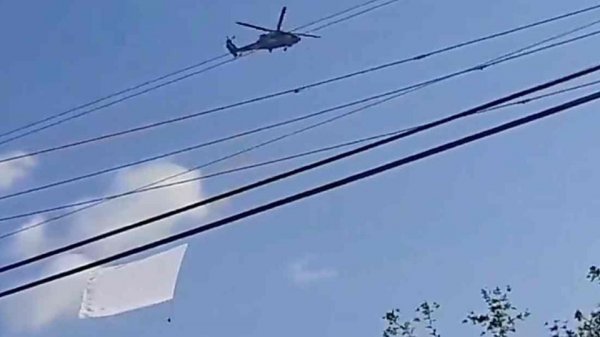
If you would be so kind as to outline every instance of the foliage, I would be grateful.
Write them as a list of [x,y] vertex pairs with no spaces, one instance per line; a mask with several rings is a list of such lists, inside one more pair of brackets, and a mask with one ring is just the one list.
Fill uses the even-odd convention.
[[506,337],[511,333],[516,332],[516,321],[522,321],[530,315],[528,311],[518,312],[517,308],[512,305],[507,295],[511,292],[511,287],[507,287],[504,291],[499,288],[492,290],[482,289],[482,296],[488,307],[488,312],[484,314],[477,314],[472,311],[462,323],[470,322],[474,325],[480,325],[483,329],[480,335],[490,334],[495,337]]
[[430,306],[428,302],[424,302],[416,311],[421,315],[421,320],[425,322],[426,326],[424,327],[427,329],[428,333],[431,337],[441,337],[437,330],[434,326],[435,321],[437,321],[433,318],[433,314],[440,306],[435,302]]
[[595,310],[590,313],[587,317],[578,310],[575,317],[579,324],[575,332],[575,336],[582,337],[600,337],[600,310]]
[[423,325],[430,337],[440,337],[440,335],[434,326],[435,320],[433,316],[434,312],[441,307],[436,303],[429,304],[428,302],[423,302],[416,310],[417,316],[411,320],[401,322],[400,312],[398,308],[387,312],[383,318],[386,322],[387,326],[383,333],[384,337],[400,336],[405,337],[416,337],[415,332],[417,325]]
[[574,317],[578,325],[575,329],[570,328],[568,321],[560,321],[556,320],[551,324],[546,323],[552,337],[600,337],[600,311],[598,310],[592,311],[588,316],[584,315],[581,311],[577,310]]
[[599,268],[595,266],[591,266],[588,274],[587,277],[591,282],[598,281],[600,284],[600,268]]
[[[522,312],[512,305],[509,296],[511,288],[507,287],[504,289],[496,288],[492,290],[482,289],[482,297],[487,305],[487,313],[479,314],[473,312],[469,313],[463,323],[470,323],[482,327],[481,336],[489,334],[495,337],[506,337],[510,334],[516,332],[516,321],[524,321],[530,314],[527,310]],[[417,337],[416,331],[418,326],[424,328],[430,337],[441,337],[434,325],[436,321],[433,314],[440,306],[436,303],[430,304],[424,301],[416,310],[417,316],[411,320],[402,321],[399,309],[388,311],[383,318],[387,325],[383,333],[383,337],[392,337],[396,336],[407,337]],[[580,309],[574,313],[575,328],[571,328],[568,320],[555,320],[551,323],[545,323],[551,337],[600,337],[600,305],[598,308],[585,315]],[[592,266],[588,271],[587,280],[600,284],[600,267]]]
[[[597,309],[590,312],[590,314],[586,315],[578,309],[573,316],[577,324],[576,328],[569,327],[569,322],[567,321],[554,320],[552,324],[546,323],[546,325],[551,333],[551,337],[600,337],[600,309]],[[590,282],[594,282],[598,281],[600,284],[600,268],[592,265],[589,270],[587,278]]]
[[384,318],[382,319],[386,320],[387,326],[383,333],[384,337],[400,336],[407,337],[415,337],[415,329],[411,321],[406,321],[401,323],[400,319],[400,313],[399,309],[393,309],[385,314]]

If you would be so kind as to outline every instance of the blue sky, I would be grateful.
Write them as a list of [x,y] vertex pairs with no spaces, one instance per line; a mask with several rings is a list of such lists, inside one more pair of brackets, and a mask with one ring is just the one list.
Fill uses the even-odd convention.
[[[478,335],[473,328],[459,324],[468,311],[483,308],[478,289],[508,284],[514,286],[514,304],[531,309],[533,315],[520,334],[542,333],[544,320],[569,317],[576,308],[595,305],[598,291],[583,279],[590,264],[598,263],[600,229],[596,222],[600,214],[595,136],[599,120],[593,105],[510,132],[189,240],[175,302],[112,318],[92,321],[54,320],[40,332],[15,332],[6,320],[16,319],[4,313],[1,336],[165,336],[235,336],[378,336],[382,330],[381,314],[395,306],[408,313],[425,299],[441,302],[440,325],[443,335]],[[0,108],[3,131],[224,52],[224,36],[236,34],[238,41],[252,41],[255,32],[234,25],[238,19],[272,27],[283,4],[289,6],[285,27],[294,27],[355,4],[335,1],[230,1],[226,3],[183,1],[102,1],[92,5],[77,1],[30,2],[0,1],[0,38],[6,46],[0,56]],[[260,53],[186,81],[1,148],[0,154],[38,149],[241,100],[420,53],[596,3],[592,1],[458,1],[408,0],[322,31],[320,40],[304,40],[287,52]],[[455,71],[598,18],[594,13],[323,88],[119,139],[37,158],[29,173],[2,194],[182,147]],[[596,37],[570,46],[529,57],[426,89],[394,102],[213,168],[225,168],[399,128],[459,111],[495,97],[593,64],[597,59]],[[189,227],[396,158],[557,102],[555,98],[521,108],[501,111],[440,129],[209,208],[205,214],[179,220],[178,226]],[[0,203],[0,215],[68,202],[122,188],[127,177],[112,175]],[[165,194],[157,208],[204,195],[210,195],[299,164],[295,162],[202,182],[201,191]],[[118,214],[98,212],[48,226],[44,235],[56,242],[80,232],[74,226],[87,226],[90,232],[138,214]],[[290,127],[176,157],[170,162],[188,168],[295,128]],[[7,286],[38,274],[43,266],[37,265],[27,270],[1,276],[0,285]],[[14,240],[0,241],[1,263],[13,260]],[[22,222],[3,223],[2,232],[21,227]],[[102,253],[119,250],[117,244],[99,248]]]

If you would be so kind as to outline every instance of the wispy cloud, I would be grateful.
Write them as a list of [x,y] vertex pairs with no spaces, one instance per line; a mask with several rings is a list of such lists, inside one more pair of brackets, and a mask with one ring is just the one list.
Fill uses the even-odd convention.
[[25,258],[30,256],[40,254],[47,248],[46,245],[48,242],[44,228],[45,227],[35,227],[33,226],[45,220],[45,218],[41,216],[34,216],[20,227],[25,230],[16,236],[12,243],[12,252],[15,257],[19,259]]
[[[80,213],[74,219],[74,225],[70,235],[70,240],[75,240],[111,230],[121,226],[171,210],[204,198],[204,193],[200,180],[196,182],[160,190],[155,190],[123,198],[113,202],[109,202],[102,205]],[[119,235],[88,247],[86,251],[92,258],[97,258],[141,244],[164,236],[172,233],[176,225],[180,224],[185,220],[197,220],[205,216],[208,210],[204,207],[196,210],[163,220],[142,228]],[[122,171],[117,175],[108,189],[107,194],[119,193],[135,189],[165,177],[174,175],[187,169],[186,168],[169,162],[161,162],[141,167]],[[195,172],[175,180],[180,180],[198,177],[201,173]],[[173,181],[166,181],[162,183],[168,183]]]
[[[25,258],[58,245],[79,240],[171,209],[180,207],[203,198],[203,192],[200,182],[134,195],[79,213],[68,225],[68,231],[59,237],[50,235],[43,227],[21,233],[14,239],[12,251],[17,258]],[[80,274],[54,283],[19,294],[0,304],[4,321],[13,328],[26,331],[38,331],[48,325],[62,319],[76,319],[79,306],[87,278],[87,274]],[[115,253],[151,240],[170,234],[185,220],[191,220],[195,223],[208,212],[205,208],[198,211],[175,217],[118,236],[87,247],[76,254],[67,254],[54,259],[42,267],[38,276],[46,275]],[[123,171],[116,175],[106,193],[111,194],[137,188],[162,178],[182,171],[187,168],[167,162],[162,162]],[[27,226],[39,222],[43,218],[35,218],[23,226]],[[189,178],[200,174],[195,172],[184,177]]]
[[[7,189],[12,187],[16,183],[20,180],[26,177],[36,165],[37,161],[32,157],[25,157],[20,159],[3,163],[0,163],[0,189]],[[20,156],[26,154],[23,152],[11,152],[0,156],[0,158],[7,158],[16,156]]]
[[[64,279],[35,288],[9,298],[2,302],[2,314],[7,326],[17,331],[34,332],[41,332],[44,327],[53,322],[71,317],[77,317],[77,313],[81,299],[82,293],[88,278],[88,273],[82,273]],[[46,275],[60,272],[91,262],[84,254],[66,254],[58,257],[43,267],[41,274]]]
[[312,267],[309,266],[311,259],[307,257],[300,260],[296,261],[290,265],[289,269],[289,273],[292,280],[296,285],[303,285],[310,284],[321,281],[337,277],[338,273],[335,269],[320,267],[322,268]]

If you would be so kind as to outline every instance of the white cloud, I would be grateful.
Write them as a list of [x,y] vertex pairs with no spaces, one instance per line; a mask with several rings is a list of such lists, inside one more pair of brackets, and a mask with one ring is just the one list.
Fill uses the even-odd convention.
[[[69,240],[75,240],[111,230],[188,204],[204,198],[202,187],[199,182],[195,182],[129,196],[118,200],[108,202],[102,205],[80,213],[74,219],[73,230],[69,236]],[[176,225],[186,218],[196,220],[204,216],[206,211],[203,207],[196,211],[169,218],[112,238],[90,246],[85,250],[88,255],[95,258],[126,249],[172,233]],[[171,163],[163,162],[138,168],[122,171],[115,178],[108,190],[108,194],[119,193],[135,189],[165,177],[182,172],[185,168]],[[200,173],[185,175],[185,178],[197,177]]]
[[[37,162],[34,157],[26,157],[12,161],[0,163],[0,189],[7,189],[12,187],[15,183],[24,178],[28,175],[35,166]],[[13,152],[0,156],[0,158],[7,158],[24,155],[24,152]]]
[[[174,187],[142,193],[115,200],[79,213],[74,217],[72,223],[66,224],[67,232],[59,237],[50,237],[42,227],[19,234],[15,239],[12,251],[19,258],[31,256],[52,247],[79,240],[191,203],[204,198],[200,181]],[[4,320],[14,328],[22,330],[37,330],[62,318],[77,318],[77,313],[85,284],[86,274],[76,276],[40,287],[16,296],[10,301],[2,303]],[[86,247],[76,254],[64,255],[43,267],[41,274],[46,275],[82,263],[119,252],[157,238],[172,234],[184,220],[194,220],[194,226],[207,212],[205,208],[167,219],[97,243]],[[171,175],[184,171],[185,167],[166,162],[161,162],[123,171],[117,174],[104,193],[111,194],[131,190]],[[24,227],[43,220],[38,218],[26,223]],[[179,179],[195,177],[200,173],[193,173]],[[15,314],[15,307],[20,307],[19,314]]]
[[[5,321],[15,330],[39,332],[43,328],[52,322],[71,317],[77,317],[77,312],[89,273],[82,273],[23,292],[7,299],[2,308]],[[41,275],[49,275],[70,269],[91,261],[82,254],[65,254],[55,259],[44,267]]]
[[310,258],[305,258],[291,264],[289,270],[291,279],[295,284],[299,285],[303,285],[313,283],[324,280],[334,278],[338,276],[338,272],[336,270],[329,268],[310,268],[309,266]]
[[16,235],[15,239],[12,244],[12,250],[15,257],[20,259],[28,257],[32,255],[36,255],[47,249],[46,245],[47,241],[45,234],[44,227],[42,226],[35,227],[35,225],[40,223],[46,219],[40,216],[35,216],[29,221],[23,224],[21,227],[24,231]]

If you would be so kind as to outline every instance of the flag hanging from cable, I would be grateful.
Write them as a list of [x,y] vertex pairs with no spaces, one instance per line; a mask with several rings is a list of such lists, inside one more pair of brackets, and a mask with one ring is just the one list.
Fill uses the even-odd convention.
[[79,313],[79,319],[112,316],[158,304],[169,301],[174,297],[177,279],[182,261],[187,247],[186,244],[155,255],[136,261],[120,265],[101,268],[94,271],[85,288]]

